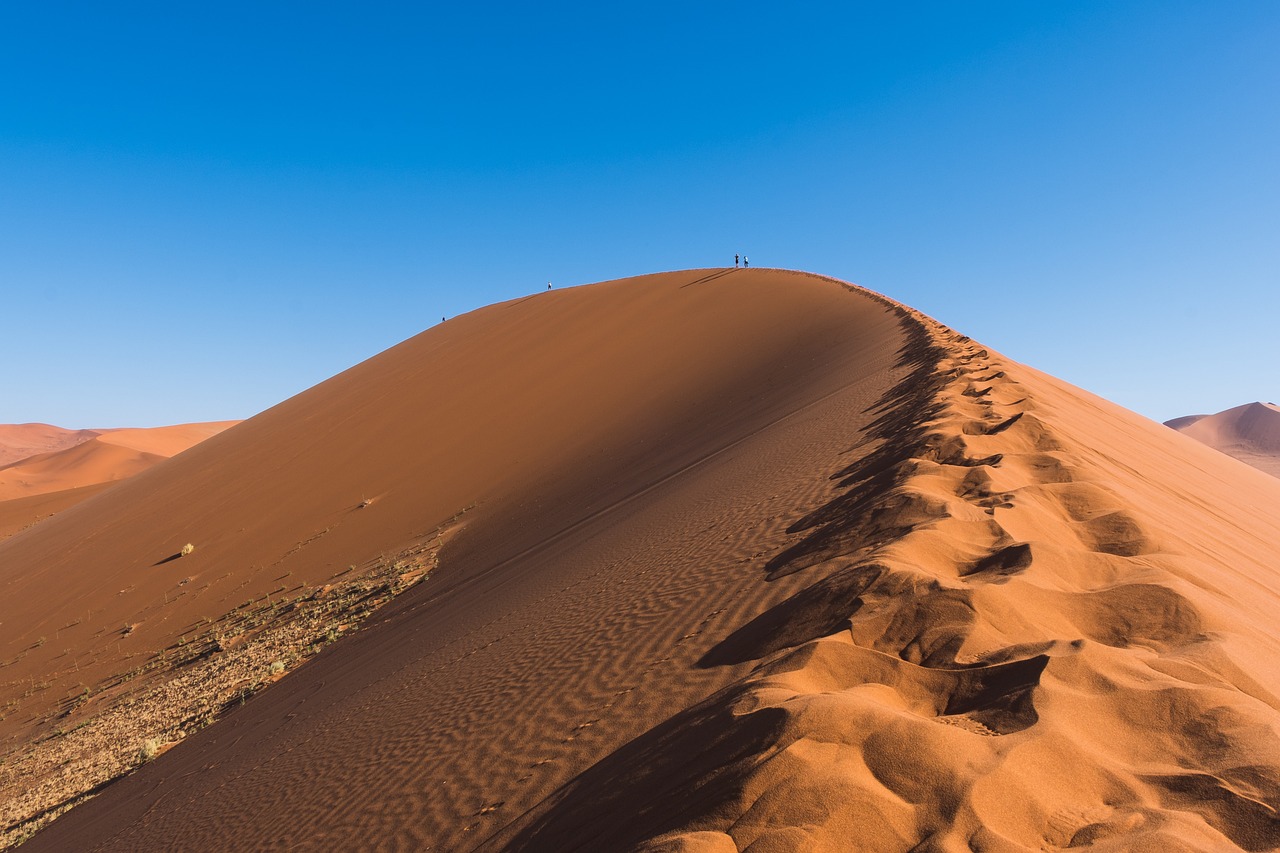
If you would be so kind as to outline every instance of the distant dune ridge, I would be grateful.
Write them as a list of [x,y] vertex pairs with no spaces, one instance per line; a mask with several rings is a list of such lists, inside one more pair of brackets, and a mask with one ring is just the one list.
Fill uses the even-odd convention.
[[43,423],[27,423],[23,424],[0,424],[0,468],[34,455],[58,451],[89,440],[101,434],[101,430],[71,430]]
[[102,491],[107,485],[134,475],[238,423],[232,420],[149,428],[70,430],[44,424],[0,425],[0,459],[7,460],[0,463],[0,539]]
[[1254,402],[1223,411],[1213,415],[1195,415],[1177,418],[1164,423],[1170,427],[1209,446],[1274,476],[1280,477],[1280,408],[1273,403]]
[[833,279],[782,270],[715,270],[668,273],[538,294],[457,317],[0,544],[0,819],[13,842],[100,788],[27,841],[30,850],[351,848],[700,851],[919,850],[1268,850],[1280,847],[1280,484],[1145,419],[996,353],[894,301]]

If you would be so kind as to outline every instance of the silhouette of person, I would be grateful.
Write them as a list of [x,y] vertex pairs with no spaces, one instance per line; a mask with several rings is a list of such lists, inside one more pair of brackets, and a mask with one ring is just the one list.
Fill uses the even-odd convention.
[[735,264],[735,268],[739,268],[739,254],[735,252],[735,258],[734,256]]
[[551,282],[548,282],[547,289],[550,290],[552,289],[552,285]]
[[749,259],[745,256],[743,256],[743,268],[745,268],[749,267]]

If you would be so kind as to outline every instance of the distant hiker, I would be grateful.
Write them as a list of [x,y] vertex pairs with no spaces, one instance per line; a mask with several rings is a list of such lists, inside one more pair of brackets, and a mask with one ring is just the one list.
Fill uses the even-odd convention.
[[739,268],[739,254],[735,252],[735,268]]
[[745,268],[749,267],[749,261],[747,257],[743,255],[743,268]]
[[552,285],[551,282],[548,282],[547,289],[550,290],[552,289]]

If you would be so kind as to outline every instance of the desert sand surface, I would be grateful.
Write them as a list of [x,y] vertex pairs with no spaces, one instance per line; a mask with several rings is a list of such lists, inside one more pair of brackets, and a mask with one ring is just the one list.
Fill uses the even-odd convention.
[[0,501],[0,541],[22,531],[114,485],[116,481],[108,481],[79,487]]
[[1166,421],[1165,425],[1258,469],[1280,478],[1280,408],[1273,403],[1253,402],[1211,415],[1193,415]]
[[[29,849],[840,850],[1265,850],[1280,847],[1280,593],[1280,483],[1099,398],[1010,360],[910,309],[829,278],[759,269],[674,272],[537,295],[450,320],[0,545],[4,762],[0,774],[12,840],[84,794],[97,793],[30,838]],[[320,614],[295,652],[280,644],[239,660],[240,700],[192,709],[186,672],[206,673],[210,695],[226,695],[211,666],[275,639],[298,613]],[[346,585],[361,577],[393,579],[367,590],[396,593],[351,631]]]

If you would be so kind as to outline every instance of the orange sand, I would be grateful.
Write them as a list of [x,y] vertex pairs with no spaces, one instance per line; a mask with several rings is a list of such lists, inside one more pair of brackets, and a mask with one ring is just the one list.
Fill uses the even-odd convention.
[[[459,518],[428,581],[405,592],[361,630],[70,812],[28,841],[30,849],[467,849],[713,851],[1053,849],[1260,850],[1280,847],[1280,592],[1280,483],[1100,399],[998,355],[914,312],[826,278],[773,270],[699,271],[658,275],[533,296],[451,320],[0,545],[1,738],[18,751],[116,694],[94,691],[61,722],[66,701],[175,645],[193,625],[264,595],[301,596],[385,554],[428,540]],[[197,550],[167,563],[185,541]]]

